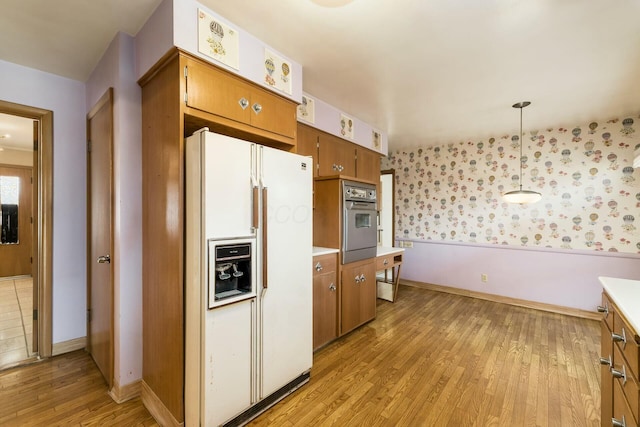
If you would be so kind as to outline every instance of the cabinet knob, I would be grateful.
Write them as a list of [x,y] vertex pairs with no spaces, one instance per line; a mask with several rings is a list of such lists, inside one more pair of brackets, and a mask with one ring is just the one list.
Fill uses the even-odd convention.
[[626,343],[626,336],[624,328],[622,328],[622,333],[620,334],[615,333],[615,332],[611,334],[612,340],[615,342],[622,342],[623,344],[623,348],[625,347]]
[[238,102],[242,109],[245,110],[248,106],[249,105],[249,101],[245,98],[243,96]]
[[366,278],[364,274],[361,274],[360,276],[360,280],[361,282],[365,282],[366,280]]
[[252,106],[252,108],[255,113],[255,114],[259,114],[262,110],[262,106],[260,104],[256,103]]
[[615,427],[626,427],[626,422],[624,414],[621,421],[615,418],[612,418],[612,426]]
[[333,292],[337,291],[336,290],[336,286],[333,284],[335,283],[331,283],[329,287],[329,290]]
[[610,358],[602,358],[602,356],[599,360],[599,363],[602,365],[611,366],[611,356],[608,357]]
[[624,365],[622,367],[622,371],[612,368],[611,369],[611,373],[614,378],[618,378],[623,380],[623,386],[626,382],[626,369]]
[[355,278],[355,283],[358,284],[359,284],[361,280],[360,277],[361,276],[356,275]]
[[334,164],[333,163],[332,168],[334,171],[338,171],[338,165]]
[[317,264],[315,266],[315,270],[318,271],[318,272],[323,270],[323,268],[321,264],[319,263],[321,262],[317,262]]
[[386,259],[383,260],[383,265],[386,265],[384,266],[388,265],[388,260]]
[[342,172],[344,169],[345,168],[341,165],[338,166],[338,171]]

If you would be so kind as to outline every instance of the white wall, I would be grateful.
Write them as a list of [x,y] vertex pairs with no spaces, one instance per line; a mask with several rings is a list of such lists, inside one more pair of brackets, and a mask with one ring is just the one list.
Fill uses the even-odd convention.
[[52,341],[56,343],[86,336],[85,314],[86,308],[86,175],[85,87],[84,83],[0,60],[0,97],[6,101],[53,111],[53,281],[52,285],[53,297]]
[[[413,248],[406,248],[401,278],[426,283],[435,284],[490,294],[584,310],[594,311],[601,300],[602,286],[598,280],[598,276],[604,276],[634,279],[640,278],[640,263],[636,254],[631,254],[542,248],[518,247],[503,245],[488,245],[422,240],[413,240]],[[487,283],[481,282],[481,274],[488,274]]]
[[141,267],[142,245],[142,229],[141,120],[141,90],[135,80],[135,63],[134,38],[120,32],[114,39],[87,81],[86,108],[88,112],[110,87],[114,87],[114,151],[113,155],[114,175],[114,238],[115,252],[112,256],[114,287],[114,375],[118,384],[125,385],[142,378],[142,272]]

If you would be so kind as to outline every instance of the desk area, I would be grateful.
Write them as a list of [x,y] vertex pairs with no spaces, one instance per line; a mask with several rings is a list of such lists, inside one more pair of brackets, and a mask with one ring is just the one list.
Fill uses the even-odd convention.
[[[397,296],[397,292],[399,283],[400,272],[403,260],[403,254],[405,249],[393,247],[378,247],[376,257],[377,294],[377,297],[383,299],[394,302]],[[389,275],[390,270],[392,272],[390,278]]]

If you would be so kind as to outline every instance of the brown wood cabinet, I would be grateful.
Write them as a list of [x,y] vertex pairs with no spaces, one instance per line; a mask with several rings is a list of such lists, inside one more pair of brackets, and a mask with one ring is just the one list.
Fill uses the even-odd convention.
[[186,102],[187,106],[209,113],[223,117],[264,130],[292,138],[296,138],[296,104],[267,91],[213,66],[191,58],[185,58],[186,94]]
[[318,176],[328,176],[343,175],[352,177],[356,176],[356,145],[335,136],[321,132],[318,136]]
[[[142,256],[143,286],[143,348],[142,399],[145,405],[161,425],[178,425],[184,421],[184,353],[185,349],[184,274],[184,137],[203,127],[208,127],[211,131],[287,150],[295,150],[297,128],[294,102],[269,92],[238,77],[176,49],[162,60],[139,81],[142,91],[142,148],[143,202],[143,252]],[[244,111],[238,102],[244,97],[250,102]],[[258,115],[251,108],[256,103],[263,107]]]
[[340,336],[375,318],[376,310],[376,292],[375,259],[371,259],[343,265],[341,272],[341,309]]
[[337,280],[337,253],[322,255],[313,257],[313,346],[314,350],[337,338],[338,334],[338,290],[339,284]]
[[314,173],[314,178],[318,176],[318,130],[308,126],[298,123],[297,140],[297,148],[296,152],[301,155],[313,157]]
[[356,177],[365,180],[375,182],[379,184],[380,178],[380,171],[381,155],[378,153],[367,149],[363,147],[357,147],[356,170]]
[[639,374],[640,364],[640,339],[636,331],[629,324],[605,291],[602,297],[602,306],[597,308],[603,315],[601,326],[602,333],[601,350],[601,423],[602,427],[614,425],[638,426],[640,415],[640,378]]

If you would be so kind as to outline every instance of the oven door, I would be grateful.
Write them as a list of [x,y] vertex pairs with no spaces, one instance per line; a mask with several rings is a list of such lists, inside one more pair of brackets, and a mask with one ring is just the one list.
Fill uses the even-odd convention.
[[343,250],[346,252],[368,248],[375,248],[377,244],[376,227],[377,220],[376,217],[376,204],[371,202],[365,202],[345,201],[344,223]]

